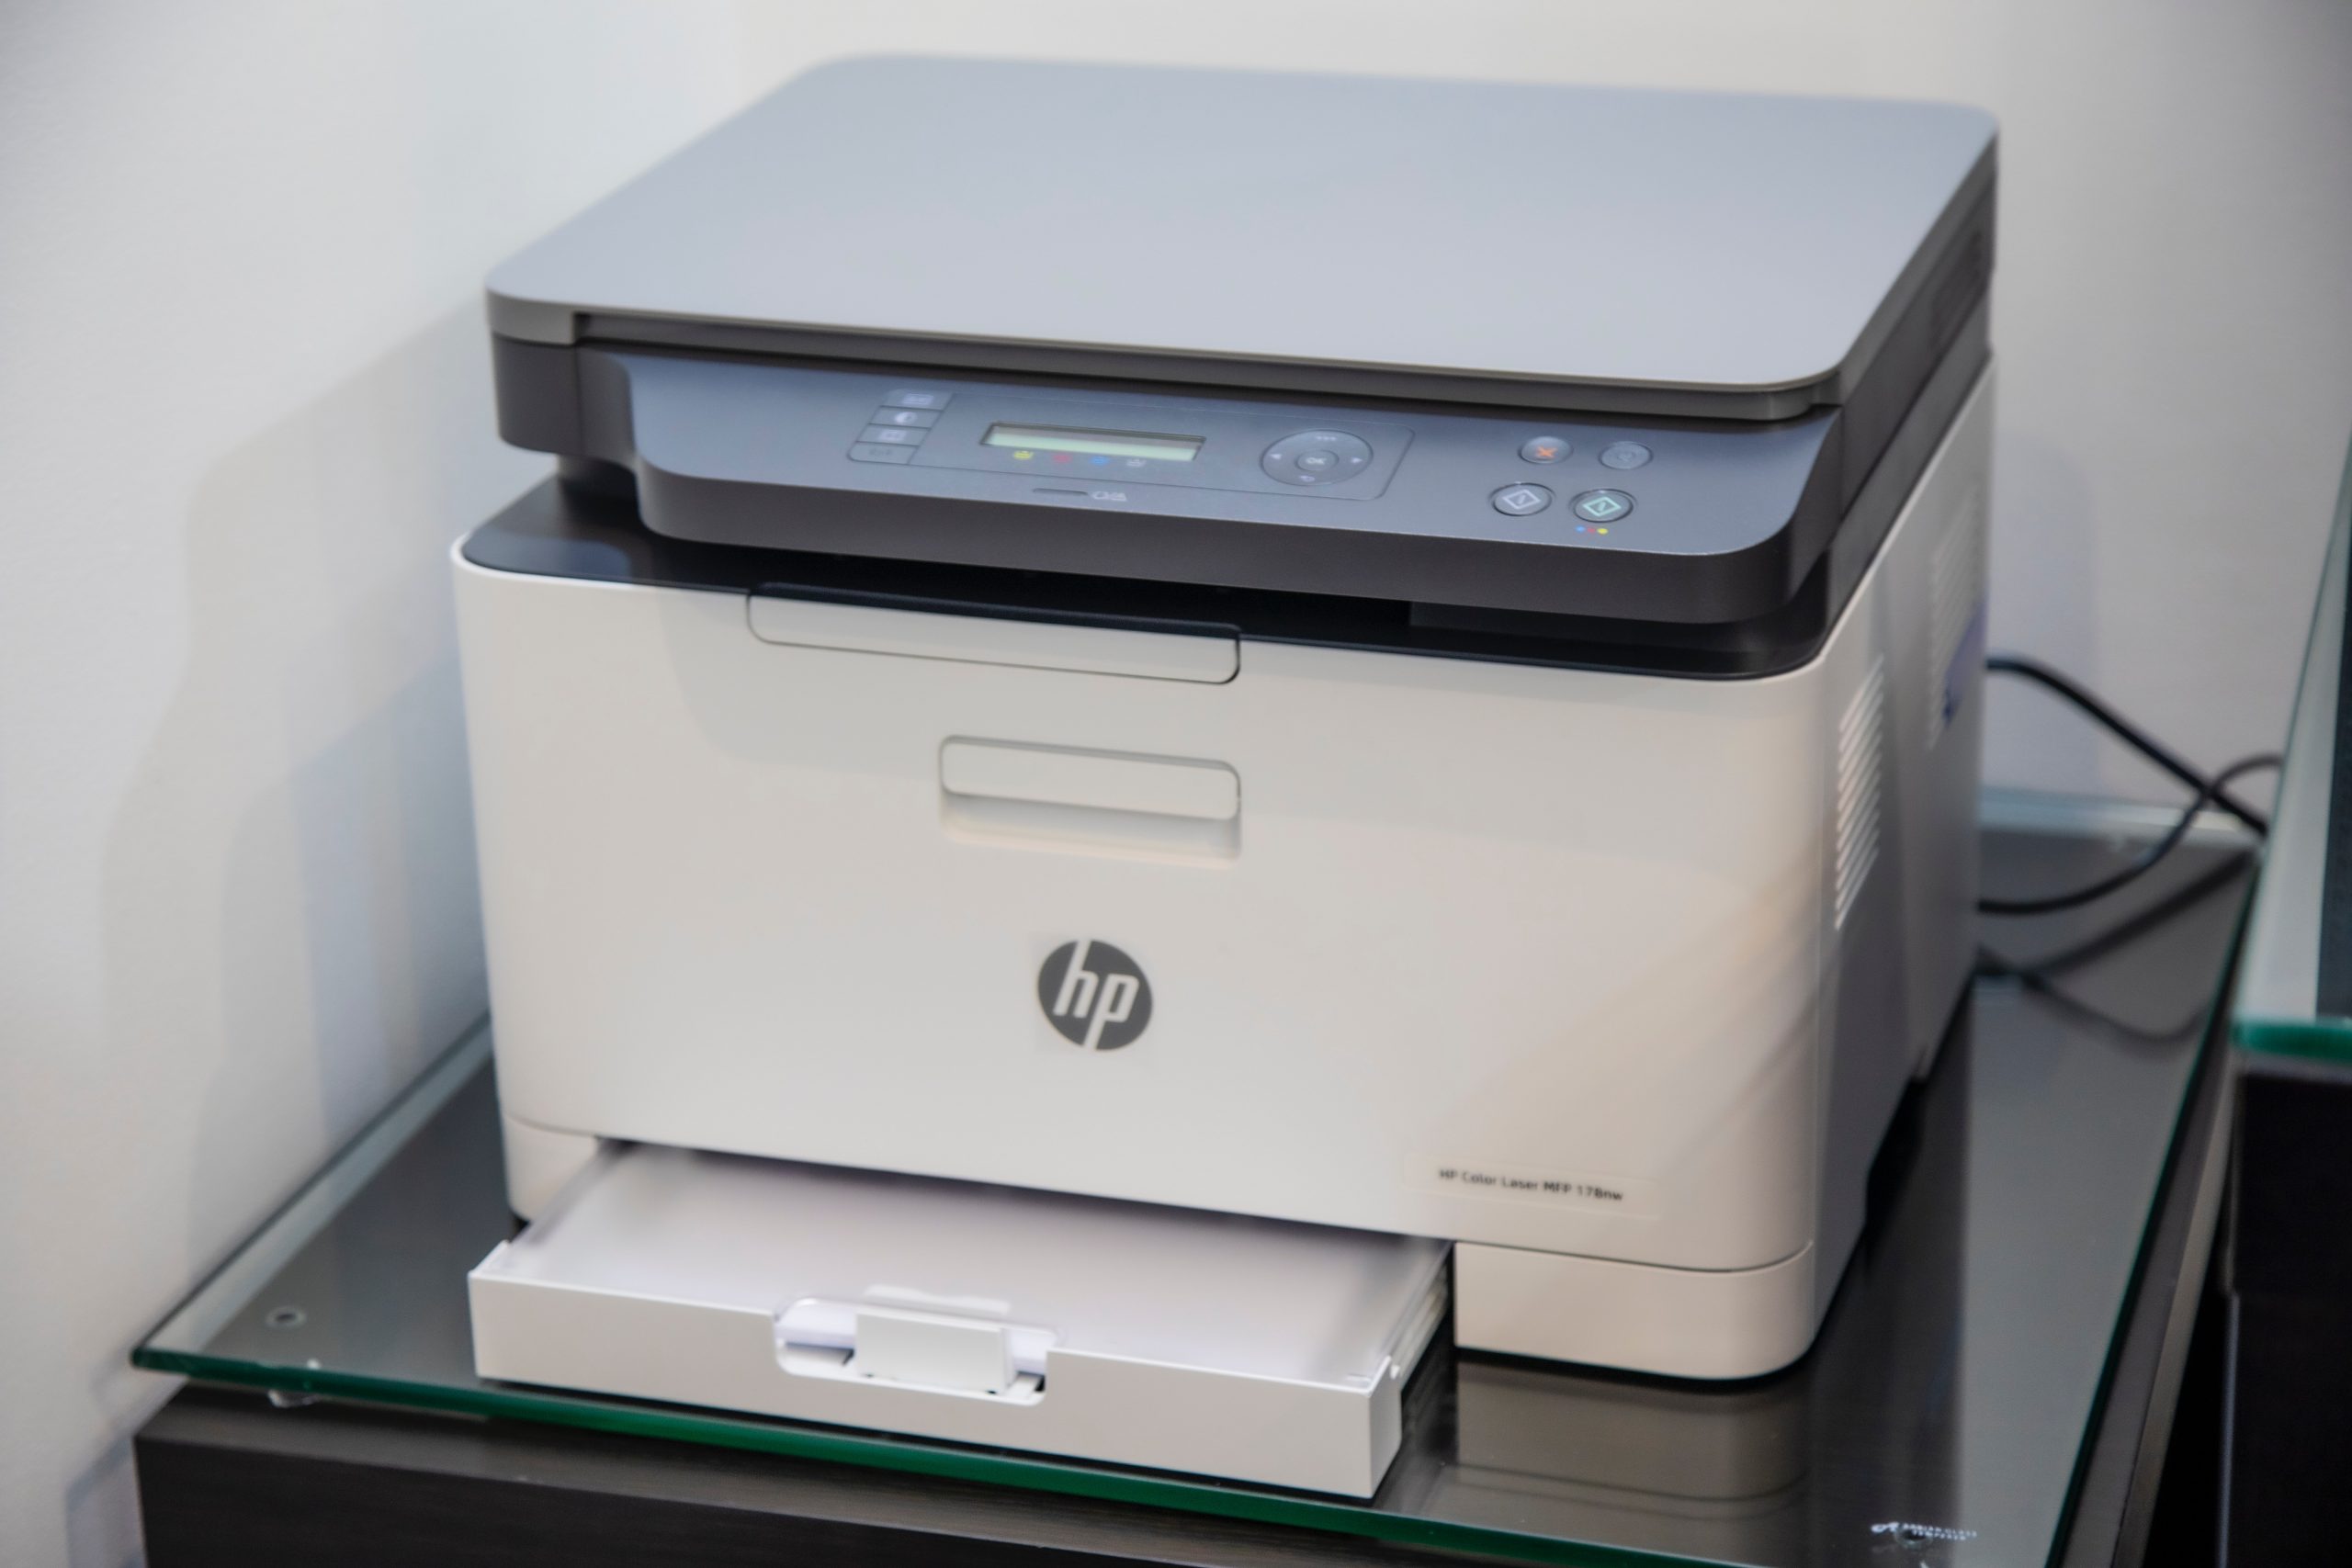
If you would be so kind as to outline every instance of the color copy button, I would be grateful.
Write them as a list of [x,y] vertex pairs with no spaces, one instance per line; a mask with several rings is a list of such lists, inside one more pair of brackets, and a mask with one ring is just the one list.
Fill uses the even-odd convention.
[[911,389],[893,390],[882,400],[882,406],[891,408],[923,409],[935,410],[944,408],[950,400],[951,394],[944,391]]
[[1640,443],[1629,441],[1611,442],[1600,452],[1600,460],[1604,466],[1613,469],[1627,470],[1641,468],[1652,459],[1651,450]]
[[1524,516],[1542,512],[1552,502],[1553,493],[1544,486],[1526,484],[1515,484],[1497,490],[1489,498],[1496,510],[1509,515]]
[[1634,498],[1622,491],[1604,489],[1583,492],[1575,498],[1571,507],[1577,516],[1590,523],[1611,523],[1629,514],[1634,508]]
[[1549,464],[1563,460],[1570,454],[1572,447],[1565,438],[1554,435],[1539,435],[1525,441],[1520,449],[1520,457],[1530,463]]

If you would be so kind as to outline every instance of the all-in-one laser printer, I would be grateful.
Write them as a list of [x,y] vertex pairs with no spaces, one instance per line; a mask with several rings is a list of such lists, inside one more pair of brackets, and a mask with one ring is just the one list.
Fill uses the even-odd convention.
[[1862,1227],[1866,1172],[1905,1084],[1928,1064],[1971,968],[1987,466],[1994,127],[1973,109],[1904,103],[889,58],[836,64],[792,83],[507,263],[490,284],[500,427],[560,472],[458,548],[460,630],[512,1202],[532,1223],[472,1277],[478,1361],[485,1375],[1364,1494],[1395,1451],[1399,1385],[1447,1311],[1460,1347],[1707,1380],[1767,1373],[1805,1351]]

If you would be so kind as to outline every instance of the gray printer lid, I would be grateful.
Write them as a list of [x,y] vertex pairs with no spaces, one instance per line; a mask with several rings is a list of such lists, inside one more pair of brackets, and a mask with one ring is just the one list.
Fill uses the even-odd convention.
[[501,266],[490,282],[492,331],[524,341],[665,343],[1357,391],[1758,418],[1842,400],[1991,184],[1995,124],[1981,110],[1933,104],[1212,71],[889,57],[844,61],[797,78]]

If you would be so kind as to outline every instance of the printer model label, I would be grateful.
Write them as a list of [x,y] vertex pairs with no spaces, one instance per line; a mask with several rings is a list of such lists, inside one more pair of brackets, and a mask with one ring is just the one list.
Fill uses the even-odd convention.
[[1087,1051],[1115,1050],[1132,1043],[1149,1023],[1152,1005],[1151,987],[1137,964],[1121,949],[1102,941],[1083,939],[1061,944],[1046,959],[1037,977],[1037,997],[1049,1022],[1065,1039]]
[[1491,1163],[1433,1159],[1426,1167],[1434,1187],[1448,1193],[1642,1216],[1656,1212],[1655,1185],[1645,1180],[1539,1170]]

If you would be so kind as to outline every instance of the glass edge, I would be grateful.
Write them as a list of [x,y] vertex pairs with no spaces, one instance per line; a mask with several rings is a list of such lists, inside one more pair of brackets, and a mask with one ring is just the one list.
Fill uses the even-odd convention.
[[1565,1568],[1734,1568],[1715,1559],[1690,1558],[1372,1509],[1360,1504],[1302,1495],[1229,1490],[1178,1478],[1077,1467],[1061,1462],[793,1425],[706,1417],[670,1409],[515,1392],[416,1384],[293,1366],[271,1367],[145,1345],[131,1353],[135,1366],[203,1382],[312,1395],[393,1408],[534,1422],[625,1436],[642,1437],[1082,1497],[1387,1541],[1471,1551]]
[[[1081,1468],[1042,1458],[1017,1457],[780,1423],[771,1425],[575,1398],[410,1383],[305,1368],[272,1367],[207,1356],[166,1339],[202,1322],[201,1344],[251,1296],[246,1288],[210,1322],[198,1309],[281,1265],[489,1060],[489,1019],[483,1018],[366,1125],[130,1352],[133,1366],[209,1382],[304,1393],[378,1405],[486,1417],[514,1417],[580,1429],[666,1439],[1170,1509],[1397,1543],[1473,1551],[1564,1568],[1729,1568],[1721,1562],[1380,1511],[1351,1502],[1221,1488],[1179,1478]],[[2226,952],[2231,956],[2208,1000],[2194,1062],[2174,1107],[2164,1167],[2143,1215],[2130,1280],[2118,1303],[2098,1384],[2084,1422],[2052,1547],[2054,1555],[2073,1527],[2096,1434],[2111,1393],[2124,1326],[2143,1286],[2157,1206],[2177,1167],[2187,1112],[2205,1073],[2216,1070],[2225,1011],[2251,910],[2251,895],[2244,895]],[[2287,1033],[2318,1034],[2331,1048],[2286,1053],[2352,1060],[2352,1020],[2340,1036],[2306,1023],[2228,1020],[2229,1037],[2252,1025]],[[2014,813],[2040,826],[2042,803],[2017,792],[2027,809]],[[2080,818],[2071,801],[2052,801],[2050,819]]]
[[[2347,578],[2352,576],[2352,446],[2347,447],[2320,568],[2319,585],[2296,672],[2269,833],[2262,853],[2265,863],[2289,846],[2324,857],[2334,815],[2334,780],[2345,761],[2338,754],[2338,712],[2352,695],[2342,689],[2344,645],[2352,633],[2352,607],[2345,604]],[[2295,952],[2298,966],[2291,976],[2257,972],[2234,999],[2238,1009],[2256,1008],[2259,1022],[2317,1023],[2319,1009],[2319,960],[2327,885],[2324,863],[2317,881],[2290,907],[2283,880],[2267,875],[2256,888],[2251,940],[2258,953],[2270,944]],[[2309,1055],[2308,1049],[2286,1047],[2279,1054]],[[2326,682],[2324,705],[2315,681]],[[2310,973],[2301,973],[2301,960],[2308,956]]]
[[2300,1018],[2248,1014],[2233,1020],[2233,1043],[2236,1048],[2250,1055],[2286,1057],[2333,1063],[2352,1063],[2352,1019],[2331,1016]]
[[[2174,827],[2179,815],[2179,807],[2005,784],[1984,784],[1980,786],[1978,819],[1981,829],[2022,834],[2108,837],[2132,842],[2147,842],[2161,838]],[[2261,841],[2224,810],[2211,807],[2197,814],[2183,846],[2256,850]]]
[[2057,1563],[2072,1534],[2100,1428],[2106,1416],[2132,1316],[2145,1288],[2158,1212],[2177,1173],[2189,1111],[2210,1074],[2224,1071],[2223,1048],[2234,1025],[2228,1011],[2252,919],[2259,864],[2251,855],[2222,965],[2208,998],[2197,1038],[2195,1055],[2174,1106],[2161,1168],[2143,1212],[2130,1274],[2109,1325],[2099,1375],[2076,1443],[2075,1460],[2045,1563]]
[[362,1124],[311,1178],[302,1183],[142,1337],[131,1356],[132,1364],[160,1371],[146,1358],[158,1351],[193,1355],[249,1302],[259,1287],[339,1213],[354,1193],[370,1179],[478,1073],[490,1057],[491,1025],[487,1015],[479,1019],[422,1072]]

